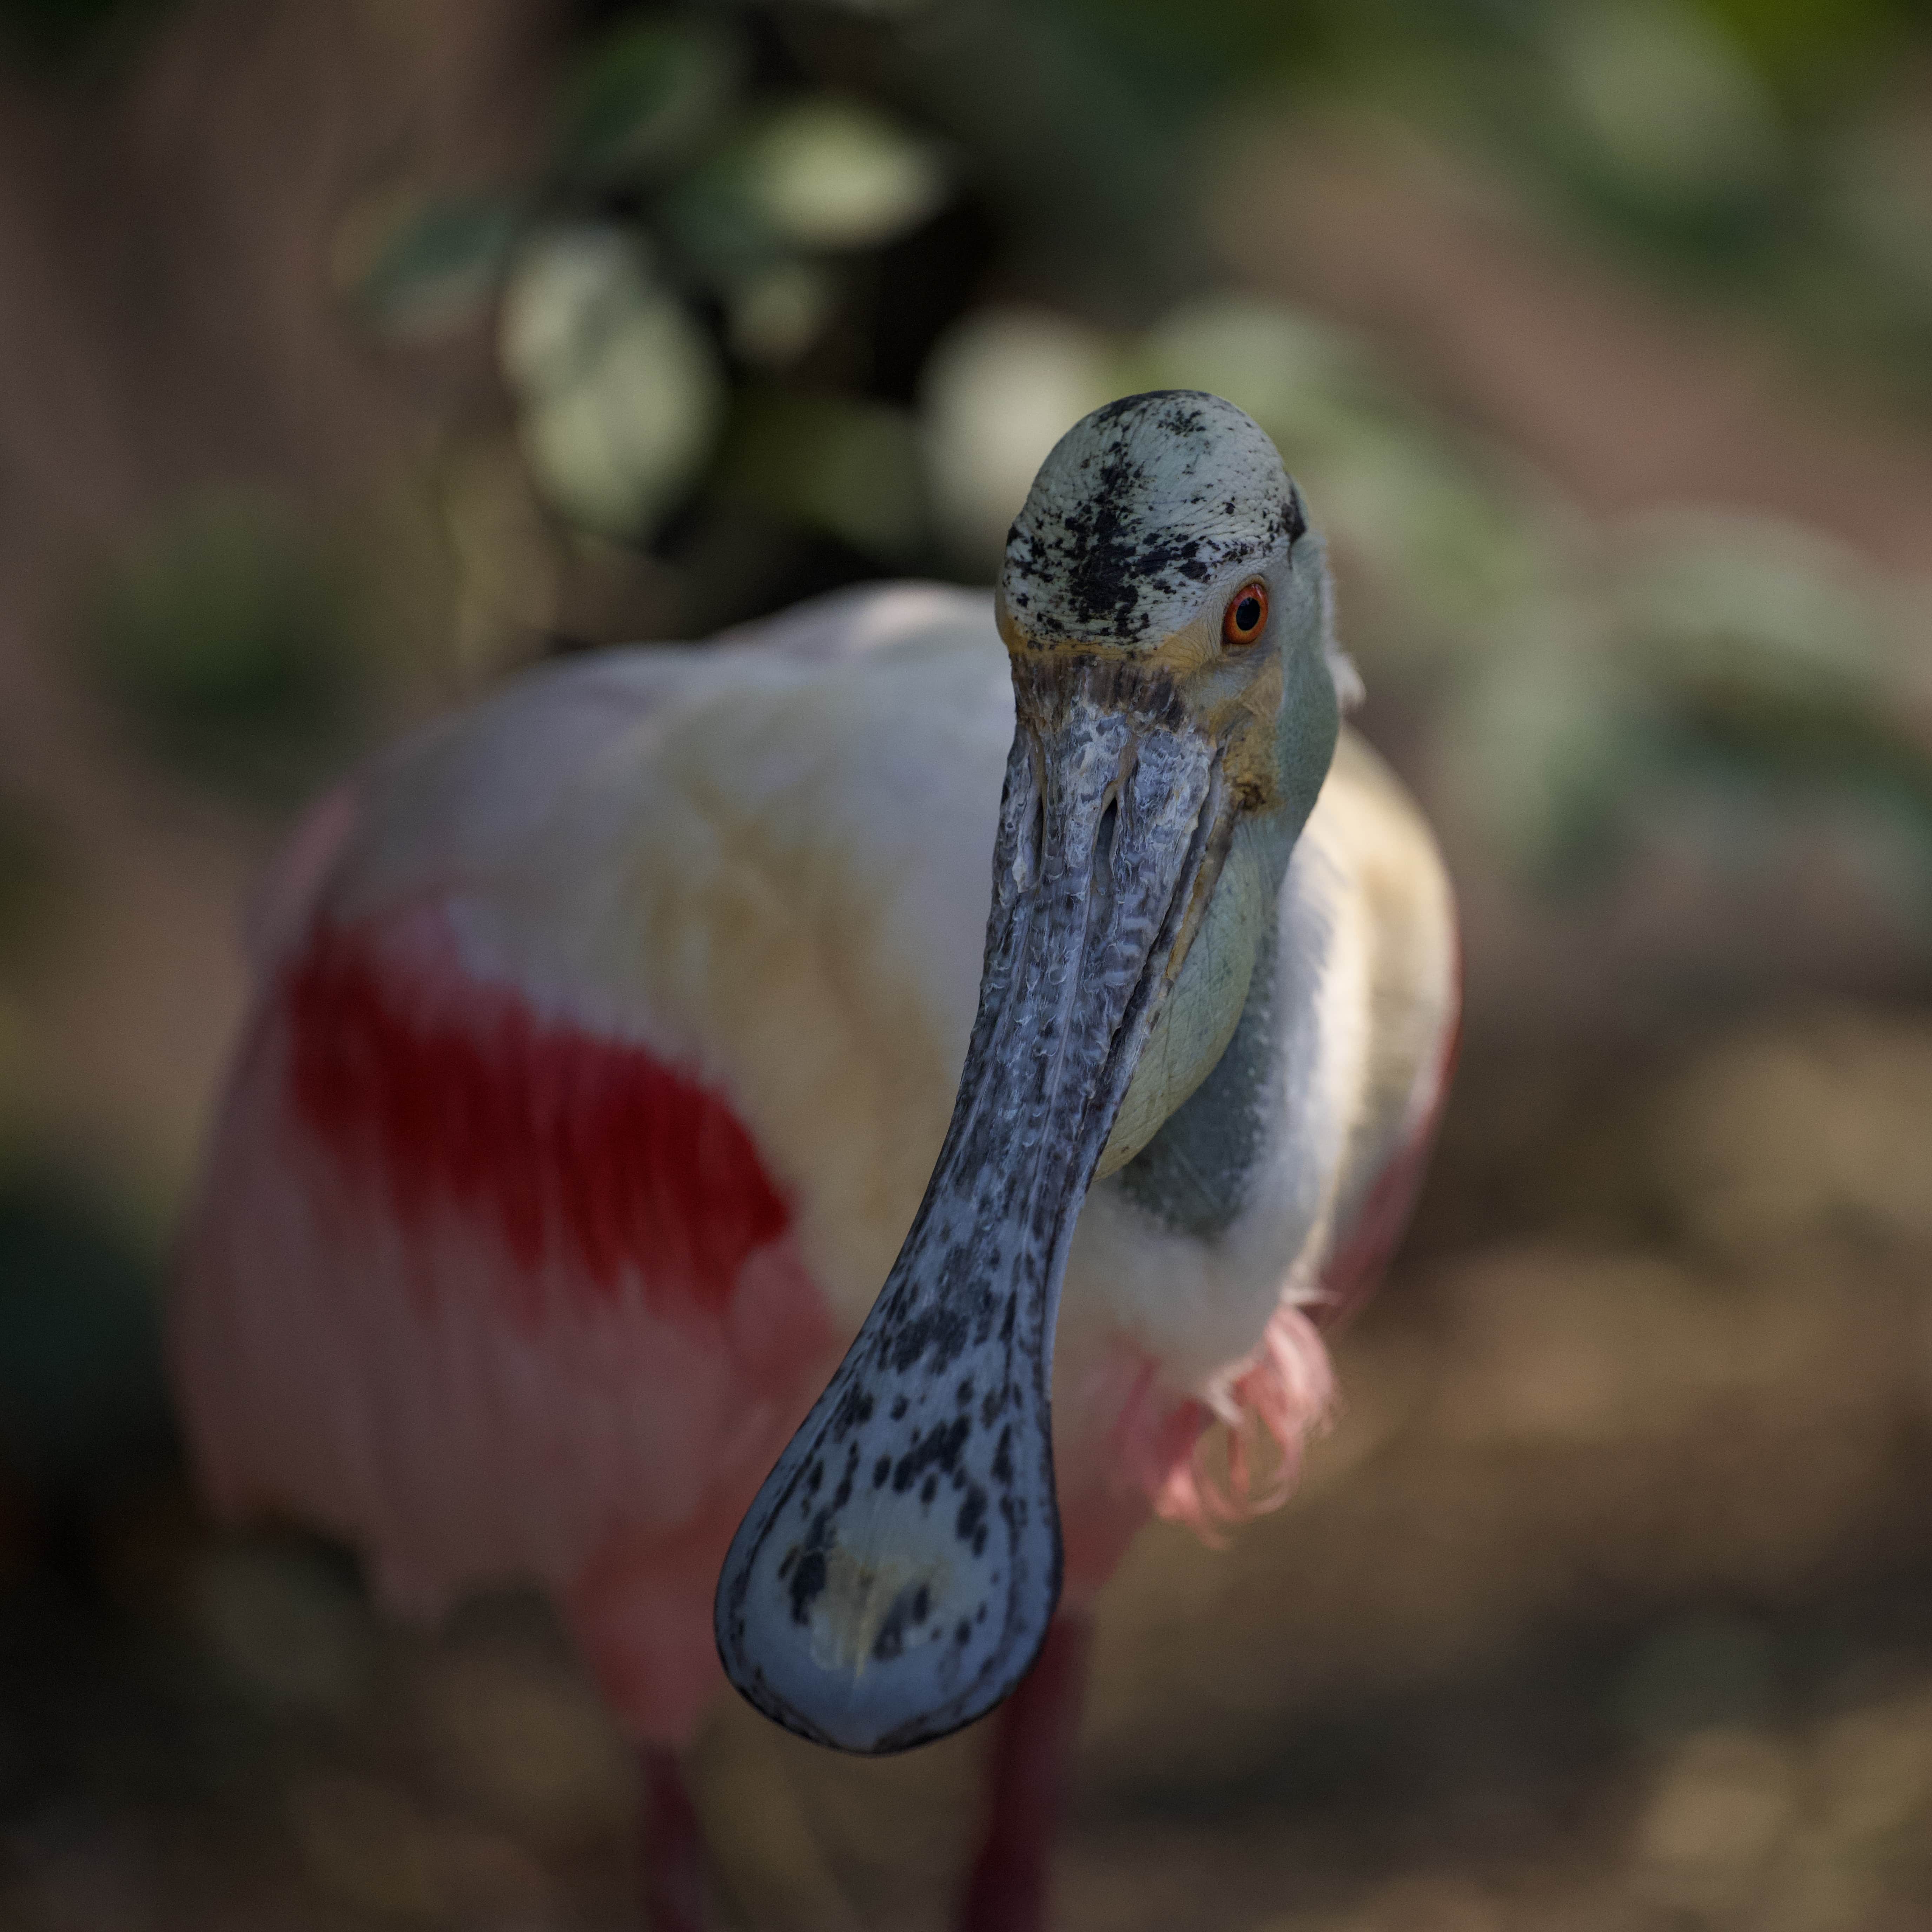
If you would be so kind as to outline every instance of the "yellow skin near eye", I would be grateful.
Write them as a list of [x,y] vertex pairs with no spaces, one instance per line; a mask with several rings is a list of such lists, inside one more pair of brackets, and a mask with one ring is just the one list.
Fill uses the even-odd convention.
[[1266,627],[1268,606],[1266,585],[1258,580],[1243,585],[1229,600],[1224,616],[1222,626],[1223,640],[1232,646],[1245,646],[1256,641]]

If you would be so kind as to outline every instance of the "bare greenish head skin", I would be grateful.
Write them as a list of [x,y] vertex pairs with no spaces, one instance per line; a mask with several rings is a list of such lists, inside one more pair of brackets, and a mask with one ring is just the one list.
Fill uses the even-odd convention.
[[1093,1180],[1130,1160],[1210,1072],[1238,1024],[1274,920],[1286,860],[1333,757],[1344,661],[1333,650],[1322,552],[1274,446],[1252,419],[1220,398],[1182,391],[1124,398],[1082,419],[1048,457],[1011,534],[996,608],[1012,664],[1017,718],[999,822],[980,1004],[948,1137],[903,1249],[850,1351],[748,1512],[723,1565],[716,1608],[718,1650],[731,1681],[758,1708],[803,1736],[856,1752],[890,1752],[931,1740],[980,1717],[1012,1691],[1039,1652],[1060,1592],[1061,1559],[1048,1403],[1054,1323],[1074,1222]]
[[1234,572],[1262,566],[1283,554],[1307,526],[1298,496],[1270,438],[1245,413],[1218,398],[1195,392],[1170,392],[1124,398],[1093,412],[1067,432],[1044,462],[1008,538],[1000,594],[1014,622],[1038,643],[1091,642],[1116,648],[1156,649],[1194,618],[1204,590]]

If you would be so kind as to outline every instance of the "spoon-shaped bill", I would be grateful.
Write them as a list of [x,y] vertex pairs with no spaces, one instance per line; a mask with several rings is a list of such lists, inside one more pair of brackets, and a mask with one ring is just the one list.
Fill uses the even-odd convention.
[[983,1714],[1016,1687],[1042,1645],[1060,1592],[1061,1562],[1048,1404],[1054,1324],[1068,1247],[1076,1217],[1145,1041],[1225,855],[1228,834],[1216,747],[1169,698],[1135,689],[1103,663],[1054,679],[1052,704],[1021,708],[995,845],[994,891],[980,1002],[956,1107],[940,1159],[898,1258],[844,1362],[765,1483],[728,1552],[716,1601],[716,1634],[727,1674],[752,1703],[795,1732],[856,1752],[891,1752],[936,1738]]

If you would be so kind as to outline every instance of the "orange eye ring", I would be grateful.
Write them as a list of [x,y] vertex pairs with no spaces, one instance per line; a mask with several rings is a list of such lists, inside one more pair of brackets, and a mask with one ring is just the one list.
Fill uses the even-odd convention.
[[1268,614],[1268,597],[1265,583],[1256,579],[1242,584],[1229,599],[1224,614],[1222,633],[1226,644],[1242,648],[1256,643],[1265,628]]

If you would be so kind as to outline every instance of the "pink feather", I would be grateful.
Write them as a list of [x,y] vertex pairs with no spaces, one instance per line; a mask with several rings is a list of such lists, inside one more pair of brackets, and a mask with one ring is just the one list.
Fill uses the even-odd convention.
[[226,1511],[281,1510],[321,1522],[365,1545],[391,1600],[428,1612],[473,1585],[526,1578],[559,1594],[620,1713],[640,1735],[672,1742],[686,1732],[717,1683],[708,1606],[723,1544],[830,1367],[832,1339],[823,1299],[798,1261],[786,1204],[724,1097],[642,1048],[539,1016],[519,989],[466,976],[438,918],[419,913],[386,929],[315,925],[270,981],[230,1090],[190,1239],[172,1342],[195,1452],[212,1493]]

